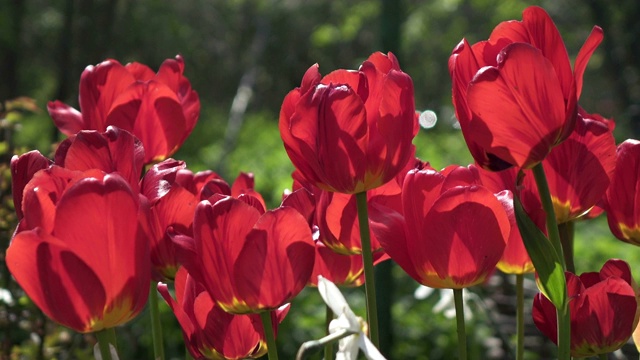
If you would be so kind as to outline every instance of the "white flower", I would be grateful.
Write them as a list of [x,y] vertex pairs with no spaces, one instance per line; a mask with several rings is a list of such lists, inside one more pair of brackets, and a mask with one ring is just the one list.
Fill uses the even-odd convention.
[[331,309],[337,318],[331,321],[329,325],[329,332],[332,334],[345,330],[355,333],[344,338],[339,341],[339,349],[336,355],[336,360],[356,360],[361,349],[367,359],[374,360],[386,360],[383,356],[366,335],[365,331],[367,327],[366,323],[361,317],[357,317],[350,308],[344,297],[335,284],[319,275],[318,277],[318,289],[322,298]]

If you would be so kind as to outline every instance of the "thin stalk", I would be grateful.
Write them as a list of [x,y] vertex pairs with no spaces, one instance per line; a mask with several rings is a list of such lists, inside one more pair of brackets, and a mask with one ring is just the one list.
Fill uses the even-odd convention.
[[355,195],[357,201],[358,217],[360,230],[365,283],[366,302],[367,312],[367,319],[369,327],[369,336],[373,344],[377,347],[379,346],[378,325],[378,318],[376,300],[376,295],[373,262],[371,247],[370,231],[368,218],[367,196],[366,191]]
[[575,269],[574,256],[574,221],[569,221],[558,225],[559,229],[560,239],[563,251],[565,263],[566,263],[567,271],[574,273],[576,273]]
[[516,354],[516,360],[524,360],[524,274],[516,274],[516,288],[517,302],[516,306],[517,324],[517,331]]
[[542,163],[540,163],[532,169],[538,189],[541,202],[546,215],[546,225],[549,239],[560,258],[563,266],[563,271],[566,271],[566,266],[557,222],[548,184]]
[[348,329],[342,329],[342,330],[326,336],[318,340],[314,340],[308,341],[302,344],[296,356],[296,360],[301,360],[306,359],[309,353],[318,350],[322,347],[326,347],[326,345],[330,343],[334,343],[345,337],[356,334]]
[[272,324],[271,311],[264,311],[260,313],[260,317],[263,325],[265,336],[267,344],[268,354],[268,360],[278,360],[278,356],[276,344],[275,337]]
[[601,354],[598,356],[600,360],[608,360],[608,353],[603,353],[605,354]]
[[463,293],[463,289],[453,289],[454,297],[454,301],[456,313],[457,333],[458,337],[459,359],[462,360],[467,360],[467,349],[466,338],[465,323],[464,314]]
[[156,291],[157,285],[154,281],[152,281],[149,296],[149,304],[153,344],[154,356],[154,360],[165,360],[163,341],[162,328],[159,316],[159,306],[157,290]]
[[[333,360],[334,358],[334,351],[333,342],[327,342],[324,348],[324,360]],[[330,322],[333,320],[334,314],[330,307],[326,305],[326,333],[328,337],[330,335],[329,328]]]
[[[561,262],[563,272],[567,269],[556,218],[546,177],[542,163],[539,163],[532,169],[538,189],[541,202],[546,215],[546,223],[549,240],[555,249]],[[567,290],[565,285],[564,302],[561,307],[557,307],[558,350],[558,359],[563,360],[570,360],[571,330]]]
[[111,354],[110,343],[117,351],[117,345],[115,332],[115,328],[109,328],[96,332],[95,334],[98,341],[100,352],[103,360],[113,360]]

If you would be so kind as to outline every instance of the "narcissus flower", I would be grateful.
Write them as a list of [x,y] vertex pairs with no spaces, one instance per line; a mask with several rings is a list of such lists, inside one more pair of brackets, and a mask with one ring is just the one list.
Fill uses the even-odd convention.
[[496,27],[488,40],[471,45],[463,39],[453,52],[449,60],[449,69],[453,83],[453,101],[461,128],[469,149],[479,165],[497,171],[512,166],[520,168],[531,168],[545,158],[552,148],[568,137],[573,129],[578,109],[577,103],[581,92],[583,74],[589,59],[603,38],[602,29],[595,27],[577,56],[573,71],[562,39],[553,21],[543,9],[531,6],[523,11],[523,21],[505,21]]
[[339,341],[339,348],[336,359],[349,360],[354,360],[358,359],[358,354],[361,350],[365,357],[370,360],[384,360],[384,357],[366,335],[367,325],[362,318],[356,316],[340,291],[335,284],[319,275],[318,280],[318,290],[325,303],[330,307],[336,317],[329,323],[329,333],[334,334],[343,331],[348,331],[354,333]]
[[[585,357],[608,353],[617,350],[628,341],[638,322],[637,287],[632,277],[629,265],[621,260],[608,260],[599,272],[590,272],[577,276],[567,271],[566,274],[571,322],[571,356],[576,357]],[[545,296],[540,293],[534,298],[533,310],[532,314],[534,322],[540,331],[553,341],[557,342],[557,324],[555,307]]]
[[131,63],[124,66],[115,60],[109,59],[95,66],[89,66],[83,71],[80,82],[79,101],[81,112],[59,101],[49,102],[48,111],[59,130],[66,135],[70,136],[82,130],[96,130],[103,133],[110,124],[132,133],[143,142],[146,154],[145,163],[162,160],[174,153],[186,139],[195,126],[200,110],[199,96],[192,88],[187,78],[183,76],[184,62],[180,55],[173,59],[166,59],[156,74],[144,64]]
[[604,205],[607,215],[609,226],[614,236],[623,241],[636,245],[640,245],[640,219],[637,215],[640,208],[640,167],[640,141],[629,139],[620,144],[617,149],[616,162],[615,170],[609,187],[606,193]]
[[503,204],[494,193],[477,183],[477,178],[469,168],[451,166],[439,172],[429,167],[411,170],[405,178],[402,194],[403,215],[386,208],[372,213],[372,229],[386,252],[394,260],[411,276],[420,283],[431,287],[459,289],[482,283],[493,270],[500,259],[507,243],[511,229],[511,225]]
[[412,157],[414,152],[412,141],[418,130],[413,94],[413,85],[410,77],[401,70],[398,62],[393,54],[374,53],[363,63],[358,71],[337,70],[322,78],[317,65],[311,66],[305,74],[300,87],[293,90],[285,97],[280,114],[279,129],[287,152],[293,164],[310,184],[327,191],[355,194],[378,187],[394,178]]
[[37,306],[54,321],[82,333],[93,332],[123,324],[135,317],[143,308],[148,298],[150,277],[149,244],[141,225],[146,219],[145,207],[140,204],[139,195],[133,191],[125,179],[116,174],[105,174],[97,170],[82,173],[54,166],[36,173],[24,190],[24,229],[15,235],[7,251],[6,262],[10,271],[20,285]]
[[293,299],[305,286],[313,269],[315,252],[311,231],[305,218],[295,209],[288,207],[283,207],[265,212],[259,202],[250,195],[244,195],[237,198],[217,195],[197,205],[193,226],[193,239],[180,235],[174,239],[180,244],[182,263],[196,280],[204,285],[214,301],[225,311],[237,314],[252,313],[276,309]]
[[[217,306],[203,286],[196,282],[187,272],[183,266],[176,274],[175,283],[176,300],[172,298],[166,284],[158,283],[158,290],[173,311],[182,329],[186,347],[192,356],[196,359],[235,359],[258,358],[267,353],[267,347],[262,323],[258,314],[240,315],[234,315],[226,312]],[[271,313],[274,333],[277,333],[277,326],[285,317],[289,308],[288,304]]]

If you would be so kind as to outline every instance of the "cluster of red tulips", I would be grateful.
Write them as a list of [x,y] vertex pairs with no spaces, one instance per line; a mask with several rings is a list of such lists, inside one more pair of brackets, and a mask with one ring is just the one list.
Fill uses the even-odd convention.
[[[280,207],[269,210],[249,174],[240,174],[231,185],[213,171],[191,172],[183,161],[170,158],[192,132],[200,112],[199,97],[183,74],[183,58],[167,59],[156,73],[139,63],[123,65],[113,59],[85,69],[80,80],[79,111],[58,101],[49,103],[48,111],[57,127],[69,137],[58,146],[52,161],[34,150],[11,161],[13,198],[20,222],[5,256],[9,270],[33,302],[51,319],[78,332],[98,334],[100,358],[118,357],[113,329],[137,316],[149,301],[154,308],[158,290],[173,311],[182,328],[187,349],[194,358],[232,358],[277,357],[274,337],[291,301],[307,285],[319,286],[329,305],[337,296],[326,280],[342,286],[366,285],[368,326],[355,323],[349,312],[335,314],[337,320],[350,320],[337,351],[346,359],[356,358],[358,345],[370,359],[382,358],[369,347],[379,344],[372,266],[390,258],[421,285],[453,290],[457,304],[464,288],[481,284],[497,269],[519,277],[535,271],[540,294],[534,298],[533,319],[540,331],[558,344],[558,358],[593,356],[616,350],[629,340],[638,323],[639,291],[627,263],[611,259],[597,272],[574,275],[571,235],[558,230],[606,212],[613,235],[626,242],[640,246],[640,141],[628,140],[616,147],[613,121],[588,112],[579,105],[585,67],[604,36],[601,29],[595,26],[571,66],[565,44],[549,15],[539,7],[526,8],[522,20],[499,23],[487,40],[471,45],[463,39],[448,59],[456,115],[475,164],[437,169],[416,158],[412,142],[419,129],[412,82],[393,54],[374,53],[356,70],[336,70],[322,77],[316,64],[307,69],[299,86],[284,97],[278,125],[287,154],[295,167],[292,190],[285,193]],[[162,358],[161,334],[154,327],[155,355]],[[355,352],[344,340],[368,336],[371,340],[354,342]],[[464,342],[464,324],[458,321],[459,339]],[[465,345],[460,344],[460,358],[466,358]],[[518,355],[522,359],[522,340],[519,336]]]

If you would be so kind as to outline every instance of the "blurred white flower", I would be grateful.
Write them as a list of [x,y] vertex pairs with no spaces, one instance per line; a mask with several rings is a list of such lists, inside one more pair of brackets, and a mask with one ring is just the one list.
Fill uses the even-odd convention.
[[[433,313],[442,313],[447,319],[453,319],[456,315],[454,299],[453,294],[453,290],[449,289],[434,289],[422,285],[416,289],[414,293],[414,297],[419,300],[425,299],[433,294],[437,290],[440,298],[439,300],[432,309]],[[464,313],[465,321],[470,321],[473,317],[471,309],[467,304],[471,301],[475,301],[475,294],[468,290],[463,292]]]
[[[95,359],[98,360],[102,360],[102,355],[100,351],[99,344],[100,343],[96,343],[93,350]],[[116,348],[111,344],[109,344],[110,351],[112,360],[119,360],[118,354]]]
[[331,309],[337,318],[331,321],[329,325],[329,332],[332,334],[345,330],[355,333],[339,340],[339,349],[336,355],[336,360],[357,360],[358,353],[361,349],[367,359],[374,360],[386,360],[383,356],[366,335],[367,324],[361,317],[357,317],[350,308],[344,297],[335,284],[321,276],[318,276],[318,289],[322,298]]

